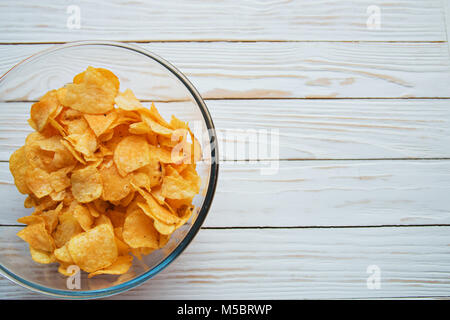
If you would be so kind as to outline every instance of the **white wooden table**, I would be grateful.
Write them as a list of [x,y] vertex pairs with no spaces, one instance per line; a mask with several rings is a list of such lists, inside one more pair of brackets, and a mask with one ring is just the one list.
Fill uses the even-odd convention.
[[[170,61],[188,76],[205,99],[218,129],[257,128],[278,128],[280,135],[279,173],[265,177],[242,157],[222,158],[220,177],[213,206],[202,229],[188,248],[173,264],[147,283],[115,298],[163,299],[328,298],[450,298],[450,53],[450,2],[445,0],[295,1],[127,1],[119,0],[97,1],[4,1],[0,2],[0,74],[22,59],[56,43],[78,40],[112,40],[136,42]],[[18,133],[27,118],[25,114],[12,119],[0,115],[0,150],[11,150],[19,146]],[[0,278],[0,298],[44,298]],[[7,168],[8,151],[0,154],[0,189],[14,197],[16,192]],[[67,8],[72,4],[81,9],[81,29],[69,29]],[[369,288],[367,268],[374,265],[380,270],[380,289]],[[380,29],[368,28],[367,21],[374,8],[367,10],[373,4],[380,9]],[[9,102],[25,112],[30,102]],[[1,110],[12,107],[2,102]],[[4,228],[11,221],[0,221]]]

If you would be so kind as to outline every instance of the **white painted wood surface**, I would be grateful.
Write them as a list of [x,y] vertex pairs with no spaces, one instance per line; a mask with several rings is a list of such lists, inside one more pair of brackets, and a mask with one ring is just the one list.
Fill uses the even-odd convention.
[[[215,42],[211,43],[184,42],[180,43],[161,43],[139,44],[144,48],[164,57],[185,73],[206,99],[254,98],[375,98],[441,97],[450,98],[450,65],[449,52],[446,43],[420,43],[304,42],[271,42],[239,43]],[[0,71],[6,71],[19,61],[52,45],[0,45]],[[28,96],[18,95],[11,91],[6,99],[35,100],[43,93],[34,91],[35,85],[30,84],[31,79],[37,83],[41,77],[37,74],[30,74],[30,79],[23,79],[20,85],[30,87]],[[134,91],[142,99],[149,99],[154,89],[143,80],[140,87],[134,87]],[[140,69],[140,64],[129,60],[129,69],[122,73],[123,79],[132,79]],[[112,69],[116,65],[123,65],[121,58],[112,56],[110,63]],[[74,68],[73,73],[78,72],[78,68]],[[122,87],[128,87],[125,81]]]
[[[355,298],[447,296],[450,288],[448,256],[450,252],[449,239],[450,226],[421,228],[415,227],[391,228],[329,228],[299,229],[201,230],[190,246],[176,261],[155,277],[143,285],[128,292],[115,297],[115,299],[222,299],[246,299],[255,298],[278,299],[333,298]],[[41,297],[18,286],[12,285],[5,279],[0,279],[0,290],[5,298],[26,298],[35,299]],[[381,289],[367,289],[367,267],[377,265],[380,269]]]
[[[4,43],[73,41],[81,39],[143,41],[168,40],[173,41],[186,40],[209,41],[226,40],[265,40],[269,41],[294,40],[357,41],[361,40],[380,41],[446,41],[443,4],[441,0],[418,1],[414,0],[379,1],[363,0],[289,1],[254,1],[250,0],[236,1],[206,1],[197,0],[143,1],[105,0],[93,2],[87,0],[70,2],[45,0],[38,3],[21,0],[17,1],[1,1],[0,10],[4,13],[0,22],[1,37],[0,41]],[[382,28],[378,30],[369,30],[366,25],[368,17],[367,8],[374,4],[379,6],[382,11]],[[68,5],[78,5],[81,11],[81,29],[67,30],[66,23],[69,16],[66,12]]]
[[[449,4],[447,0],[349,1],[211,1],[206,5],[204,1],[103,1],[95,5],[87,1],[74,1],[81,8],[82,26],[79,30],[66,29],[67,2],[46,1],[36,3],[25,1],[1,1],[0,6],[0,74],[30,55],[56,43],[74,40],[116,40],[134,42],[170,61],[187,75],[204,97],[219,131],[236,131],[243,128],[279,130],[280,154],[269,162],[251,163],[246,155],[226,153],[232,142],[220,136],[222,156],[220,177],[214,202],[203,228],[188,249],[169,267],[147,283],[115,298],[124,299],[269,298],[450,298],[450,204],[448,197],[450,186],[450,89]],[[0,99],[0,192],[2,201],[1,234],[8,234],[17,229],[15,219],[27,211],[22,207],[23,198],[13,187],[7,161],[11,152],[21,145],[29,129],[25,124],[30,105],[41,93],[32,90],[40,75],[31,74],[22,83],[30,86],[29,94],[18,99],[13,93]],[[0,299],[45,298],[0,278]],[[377,4],[381,10],[381,30],[369,30],[366,25],[368,5]],[[377,265],[381,271],[381,290],[369,290],[366,284],[368,265]],[[279,172],[270,176],[261,175],[260,168],[279,163]],[[150,88],[136,88],[140,98],[147,99]],[[139,68],[130,63],[129,77]],[[245,145],[244,137],[237,136],[237,145]],[[170,103],[182,109],[183,103]]]

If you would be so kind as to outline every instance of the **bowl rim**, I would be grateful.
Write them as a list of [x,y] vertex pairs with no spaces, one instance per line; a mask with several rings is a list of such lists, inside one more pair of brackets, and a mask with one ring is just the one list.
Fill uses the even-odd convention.
[[57,298],[76,299],[91,299],[111,296],[123,292],[127,291],[142,284],[147,280],[153,277],[165,268],[171,263],[183,252],[193,239],[200,229],[207,215],[213,200],[217,183],[219,170],[218,142],[214,124],[208,109],[202,97],[196,89],[183,73],[170,63],[159,56],[135,44],[112,41],[75,41],[56,45],[38,52],[19,62],[0,77],[0,83],[5,79],[9,73],[22,65],[52,52],[73,47],[87,46],[92,45],[117,47],[134,51],[147,57],[159,63],[175,76],[182,82],[189,91],[195,100],[201,112],[208,130],[211,151],[210,176],[203,204],[194,223],[184,238],[170,254],[153,268],[134,278],[123,283],[107,288],[91,290],[70,291],[50,288],[24,279],[11,272],[0,263],[0,273],[10,280],[20,285],[33,291]]

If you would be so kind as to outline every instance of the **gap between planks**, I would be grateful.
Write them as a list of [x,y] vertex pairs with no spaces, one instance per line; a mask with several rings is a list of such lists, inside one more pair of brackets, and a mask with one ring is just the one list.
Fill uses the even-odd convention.
[[[404,40],[391,40],[393,41],[385,40],[321,40],[279,40],[275,39],[255,40],[232,40],[214,39],[194,40],[181,39],[177,40],[86,40],[86,42],[90,41],[94,42],[99,41],[126,43],[138,43],[142,44],[159,43],[399,43],[403,44],[414,43],[446,43],[449,41],[441,40],[432,41],[422,40],[412,41]],[[77,40],[79,41],[74,41],[32,42],[0,42],[0,45],[51,45],[64,44],[72,42],[80,42],[84,40]]]

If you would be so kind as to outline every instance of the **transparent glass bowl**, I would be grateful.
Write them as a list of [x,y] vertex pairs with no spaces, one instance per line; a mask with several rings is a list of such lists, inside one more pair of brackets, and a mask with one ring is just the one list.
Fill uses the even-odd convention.
[[[109,296],[122,292],[137,286],[154,276],[172,262],[190,243],[200,228],[211,205],[218,177],[217,144],[213,122],[206,106],[198,92],[182,73],[163,59],[135,45],[112,42],[75,42],[56,46],[36,54],[19,63],[0,78],[0,150],[2,210],[0,217],[0,271],[3,276],[31,290],[60,298],[95,298]],[[203,153],[203,160],[196,166],[202,181],[200,193],[193,199],[197,209],[189,222],[175,232],[165,247],[146,256],[140,261],[135,258],[133,266],[127,274],[121,276],[101,275],[88,279],[86,273],[82,272],[80,289],[68,289],[67,278],[57,272],[57,264],[42,265],[31,260],[27,244],[15,235],[22,227],[16,221],[19,217],[31,214],[32,210],[23,208],[24,196],[16,190],[7,163],[12,152],[24,144],[25,137],[33,130],[27,125],[31,104],[48,91],[72,82],[73,76],[85,70],[88,66],[108,68],[118,76],[121,83],[120,91],[131,88],[147,107],[153,101],[164,118],[169,119],[172,114],[183,120],[188,121],[194,133],[199,139]]]

